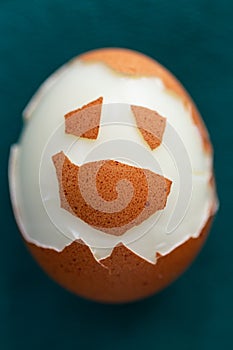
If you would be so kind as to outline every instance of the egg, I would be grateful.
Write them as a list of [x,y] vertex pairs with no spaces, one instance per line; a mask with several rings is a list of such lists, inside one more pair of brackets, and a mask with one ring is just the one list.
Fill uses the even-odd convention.
[[213,169],[213,150],[206,127],[196,107],[187,92],[173,75],[156,61],[136,51],[114,48],[105,48],[85,53],[71,60],[46,80],[33,97],[23,113],[25,125],[18,144],[12,146],[9,164],[9,178],[11,198],[15,216],[24,241],[35,259],[47,274],[65,288],[83,297],[101,302],[116,303],[130,302],[146,297],[163,289],[184,272],[199,252],[205,241],[218,206]]

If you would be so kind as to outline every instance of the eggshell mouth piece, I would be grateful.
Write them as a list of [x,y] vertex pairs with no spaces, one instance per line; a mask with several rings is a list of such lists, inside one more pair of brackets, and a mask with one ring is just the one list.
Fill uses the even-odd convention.
[[[179,84],[178,90],[167,83],[168,79],[160,74],[124,72],[104,60],[79,57],[63,67],[46,81],[24,111],[25,125],[19,144],[12,146],[9,167],[9,175],[11,198],[16,219],[25,240],[39,247],[51,249],[60,252],[77,240],[88,247],[96,260],[100,263],[102,259],[110,256],[114,247],[122,244],[132,252],[148,262],[155,264],[157,254],[166,255],[191,238],[197,238],[208,220],[216,211],[218,207],[212,168],[212,151],[206,130],[192,102]],[[137,226],[131,228],[119,236],[107,234],[75,217],[60,207],[59,190],[52,156],[62,151],[76,164],[113,159],[129,166],[138,166],[163,176],[170,180],[172,184],[165,208],[155,213]],[[98,98],[103,95],[100,126],[92,141],[65,133],[64,115]],[[136,124],[131,105],[149,108],[158,112],[167,121],[161,144],[152,150]],[[174,216],[180,219],[169,224]]]
[[123,235],[126,231],[135,226],[140,224],[157,211],[164,209],[170,191],[171,181],[162,176],[145,169],[135,167],[113,160],[107,160],[91,162],[86,163],[80,166],[73,164],[63,152],[58,152],[53,158],[59,185],[60,206],[76,217],[81,219],[96,229],[109,234],[117,236]]

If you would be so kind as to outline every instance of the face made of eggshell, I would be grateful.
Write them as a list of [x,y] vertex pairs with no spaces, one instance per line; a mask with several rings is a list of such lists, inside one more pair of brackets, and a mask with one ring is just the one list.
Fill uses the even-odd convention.
[[[194,194],[191,200],[190,214],[188,213],[185,225],[181,229],[183,235],[179,232],[173,236],[161,237],[156,240],[157,232],[152,233],[150,237],[144,237],[136,243],[128,244],[123,241],[125,248],[151,263],[156,263],[156,252],[165,255],[191,238],[199,236],[208,219],[216,210],[216,199],[214,189],[210,181],[213,177],[212,170],[212,159],[211,146],[206,129],[194,105],[185,91],[175,78],[157,63],[143,55],[133,53],[126,50],[100,50],[82,56],[63,68],[61,72],[54,76],[32,101],[26,111],[25,116],[28,121],[28,127],[21,140],[21,145],[14,153],[12,160],[12,172],[19,174],[18,179],[12,179],[12,187],[16,193],[12,194],[16,214],[24,236],[27,241],[40,247],[60,251],[74,242],[77,238],[66,237],[55,230],[53,232],[50,224],[43,223],[44,227],[42,229],[46,234],[31,234],[32,230],[25,220],[26,207],[30,214],[34,214],[29,208],[31,201],[26,194],[24,199],[25,209],[22,204],[22,196],[25,186],[22,182],[22,176],[24,165],[30,163],[30,158],[26,151],[30,143],[30,132],[32,140],[35,134],[31,131],[39,125],[45,125],[42,116],[45,112],[44,118],[50,117],[48,128],[43,133],[43,142],[39,141],[35,151],[36,157],[31,161],[38,173],[38,164],[35,159],[40,159],[42,150],[49,136],[64,115],[70,110],[80,107],[102,95],[106,103],[116,102],[131,103],[133,114],[139,113],[138,107],[142,108],[148,107],[160,115],[164,115],[175,127],[185,145],[191,158],[194,182]],[[89,247],[96,260],[100,261],[114,253],[114,249],[98,249],[85,242]],[[155,137],[151,142],[151,148],[162,158],[164,154]],[[173,196],[176,191],[173,184],[165,210],[170,210],[174,200]],[[175,184],[174,174],[165,168],[164,175]],[[78,94],[73,92],[79,79],[82,83],[82,91]],[[148,134],[142,132],[142,126],[137,119],[138,127],[144,139],[148,144]],[[94,139],[101,130],[92,128],[92,135]],[[69,87],[69,92],[64,93],[64,86]],[[38,213],[42,212],[41,205],[38,203]],[[40,199],[34,194],[35,203]],[[100,76],[104,79],[102,83],[98,80]],[[116,57],[120,57],[116,65]],[[148,91],[146,96],[142,90]],[[177,115],[173,112],[178,109]],[[165,155],[164,164],[167,159]],[[69,126],[66,125],[69,133]],[[32,224],[35,226],[35,219]],[[173,121],[177,118],[177,123]],[[196,140],[192,144],[192,139]]]
[[[170,191],[171,181],[147,169],[143,169],[112,160],[103,160],[94,162],[84,163],[81,167],[72,163],[62,151],[52,156],[56,171],[59,187],[61,207],[90,225],[94,228],[103,232],[117,236],[121,235],[131,228],[141,223],[157,211],[162,209],[166,206],[167,197]],[[79,137],[90,139],[97,139],[100,125],[101,111],[103,99],[102,97],[94,101],[89,102],[88,104],[65,115],[65,132]],[[165,118],[161,116],[156,112],[140,106],[131,106],[138,128],[148,145],[152,150],[159,146],[161,142],[165,127]]]

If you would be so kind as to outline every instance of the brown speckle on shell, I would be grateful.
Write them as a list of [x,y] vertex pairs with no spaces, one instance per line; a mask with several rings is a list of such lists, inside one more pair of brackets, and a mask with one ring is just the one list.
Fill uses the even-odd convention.
[[171,181],[147,169],[143,169],[131,166],[112,160],[107,160],[87,163],[81,166],[73,164],[63,152],[61,152],[53,156],[53,160],[56,170],[59,187],[61,207],[78,217],[93,227],[98,229],[106,233],[116,235],[121,235],[129,229],[141,223],[157,211],[165,207],[169,193],[170,193]]
[[[88,246],[80,242],[74,242],[59,252],[49,249],[42,248],[30,243],[26,243],[29,249],[42,268],[56,281],[69,290],[83,297],[102,302],[127,302],[132,301],[146,297],[164,288],[177,278],[190,264],[196,256],[206,240],[212,221],[210,217],[198,238],[191,238],[168,254],[164,256],[159,255],[156,264],[152,264],[138,256],[123,245],[119,245],[113,249],[112,255],[98,262],[94,258]],[[66,269],[69,270],[68,274]]]
[[136,120],[137,125],[144,139],[148,144],[153,151],[156,148],[161,144],[164,131],[165,130],[166,120],[165,118],[161,116],[155,111],[144,107],[131,105],[131,109],[132,111]]
[[65,115],[65,132],[76,136],[91,139],[97,139],[99,130],[100,121],[103,98],[99,96],[99,98],[87,104],[82,107],[77,109],[70,112]]
[[207,153],[212,153],[212,146],[210,142],[208,132],[196,107],[190,96],[181,84],[175,77],[174,75],[156,61],[149,57],[139,52],[127,49],[119,48],[104,48],[102,49],[90,51],[79,56],[78,58],[87,63],[96,62],[102,62],[115,71],[126,75],[138,77],[142,76],[149,77],[157,77],[161,79],[168,90],[182,99],[184,104],[190,110],[194,122],[197,126],[201,135],[204,147]]

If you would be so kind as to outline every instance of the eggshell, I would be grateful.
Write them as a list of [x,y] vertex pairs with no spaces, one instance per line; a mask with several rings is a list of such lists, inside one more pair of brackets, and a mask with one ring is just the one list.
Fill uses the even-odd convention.
[[[61,207],[65,209],[75,216],[80,218],[94,228],[109,234],[120,236],[132,227],[141,223],[157,211],[163,209],[166,205],[167,197],[170,193],[171,181],[146,169],[137,168],[117,161],[107,160],[86,163],[80,167],[74,164],[65,156],[62,151],[52,157],[55,165],[59,184],[59,188]],[[121,181],[121,190],[114,190]],[[113,204],[109,213],[109,204]],[[97,193],[94,193],[95,189]]]
[[161,290],[167,286],[186,270],[198,253],[206,240],[212,221],[212,217],[210,217],[198,238],[190,239],[165,256],[159,256],[157,260],[156,264],[152,264],[141,258],[135,254],[123,245],[115,247],[110,257],[103,260],[99,263],[95,260],[91,252],[87,246],[82,243],[77,241],[68,246],[60,253],[50,249],[45,249],[26,242],[28,248],[39,264],[49,275],[62,286],[79,295],[96,301],[110,303],[122,303],[135,301],[149,296]]
[[178,80],[164,67],[154,60],[144,54],[127,49],[117,48],[105,48],[88,52],[80,56],[80,59],[86,62],[103,62],[116,71],[127,75],[138,76],[154,76],[160,78],[170,92],[179,95],[183,100],[184,104],[191,108],[193,118],[202,136],[205,147],[208,152],[212,152],[212,147],[207,130],[200,115],[200,114],[190,96]]

